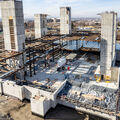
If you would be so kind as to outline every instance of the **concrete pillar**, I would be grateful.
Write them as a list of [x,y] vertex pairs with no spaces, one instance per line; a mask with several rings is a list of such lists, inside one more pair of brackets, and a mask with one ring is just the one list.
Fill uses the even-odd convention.
[[35,22],[34,20],[35,24],[35,38],[41,38],[41,37],[46,35],[47,33],[47,15],[45,14],[35,14],[34,17]]
[[116,53],[115,49],[116,45],[116,38],[117,24],[116,26],[117,20],[117,14],[114,12],[106,12],[101,14],[102,18],[101,23],[101,46],[100,50],[101,50],[100,56],[101,55],[100,59],[101,57],[100,62],[100,67],[101,75],[108,76],[112,77],[111,76],[111,67],[114,66],[116,59]]
[[71,7],[61,7],[60,10],[60,34],[71,34],[72,33],[71,26]]
[[22,1],[12,0],[8,0],[4,1],[1,1],[1,9],[2,21],[3,25],[4,37],[5,50],[11,51],[15,51],[20,52],[18,51],[23,51],[23,50],[25,47],[25,40],[24,25],[23,8],[23,6]]

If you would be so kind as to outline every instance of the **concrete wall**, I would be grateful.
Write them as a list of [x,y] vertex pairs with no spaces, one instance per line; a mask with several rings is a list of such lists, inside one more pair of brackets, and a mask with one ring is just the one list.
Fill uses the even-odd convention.
[[15,84],[17,83],[10,81],[6,81],[8,80],[2,82],[3,91],[1,92],[6,95],[9,95],[17,98],[21,100],[23,100],[25,98],[24,95],[24,87],[23,86],[19,86]]
[[66,83],[66,81],[62,82],[61,83],[61,84],[58,88],[54,93],[48,92],[40,89],[27,86],[24,86],[24,94],[25,98],[29,100],[36,95],[39,96],[43,96],[51,100],[51,107],[54,108],[56,107],[57,103],[56,101],[57,95],[64,87]]
[[41,90],[37,88],[35,88],[28,86],[24,86],[25,92],[25,98],[29,100],[36,95],[42,95],[49,98],[52,98],[52,94],[49,92]]
[[26,99],[30,100],[30,99],[36,95],[41,95],[47,97],[45,98],[49,98],[53,103],[55,100],[55,99],[54,95],[55,97],[54,93],[49,92],[36,88],[35,88],[28,86],[22,86],[16,85],[16,83],[12,81],[6,80],[1,80],[0,78],[0,93],[4,93],[3,94],[12,96],[16,97],[21,100]]
[[111,82],[115,82],[117,86],[117,89],[119,89],[119,84],[120,80],[119,82],[120,78],[120,68],[116,67],[112,67],[111,70],[112,75],[111,76]]
[[119,68],[117,67],[112,67],[111,70],[112,75],[111,76],[111,81],[116,82],[116,84],[119,78]]
[[41,37],[46,35],[47,33],[47,15],[45,14],[35,14],[34,17],[35,21],[34,19],[35,29],[35,38],[41,38]]
[[71,34],[72,33],[71,26],[71,8],[69,7],[61,7],[60,10],[60,34]]
[[[3,87],[0,86],[0,92],[6,95],[8,95],[16,97],[21,100],[23,100],[25,98],[29,99],[30,101],[31,99],[31,111],[36,114],[44,117],[45,115],[52,106],[54,108],[59,102],[59,104],[67,106],[75,109],[79,111],[85,112],[91,114],[105,118],[115,120],[116,117],[111,115],[111,116],[107,114],[102,113],[97,111],[95,111],[81,107],[77,107],[74,105],[64,101],[59,100],[56,98],[58,93],[62,90],[66,83],[66,81],[62,82],[60,86],[58,88],[54,93],[47,92],[39,89],[27,86],[19,86],[15,84],[15,82],[4,80],[0,80],[0,84],[1,84],[1,82]],[[46,98],[44,99],[34,99],[34,96],[43,96]]]
[[101,49],[101,55],[100,59],[101,59],[100,65],[100,69],[101,75],[110,76],[111,78],[111,67],[114,66],[116,58],[115,48],[116,44],[116,33],[117,27],[116,23],[117,21],[116,17],[117,19],[117,14],[113,12],[108,13],[108,12],[101,14],[102,18],[101,23],[101,46],[100,51]]
[[43,96],[47,99],[43,99],[37,100],[33,98],[31,98],[31,111],[36,114],[44,117],[45,115],[51,107],[54,108],[56,107],[57,103],[57,101],[56,101],[58,93],[63,89],[66,84],[66,81],[62,82],[61,83],[61,84],[58,88],[54,93],[50,93],[42,90],[39,90],[39,96]]
[[26,99],[30,100],[33,96],[38,95],[39,95],[39,90],[36,88],[31,87],[27,86],[24,86],[24,95]]
[[59,104],[72,108],[78,111],[84,112],[90,114],[98,116],[104,118],[114,120],[116,120],[116,116],[111,115],[103,113],[98,111],[94,111],[90,109],[87,109],[82,107],[78,107],[68,102],[63,101],[61,100],[57,100]]
[[65,81],[61,83],[60,87],[54,92],[54,97],[52,107],[55,108],[57,104],[57,101],[56,101],[58,93],[65,87],[67,81],[65,79]]
[[43,117],[45,116],[48,111],[51,107],[51,104],[50,99],[44,98],[46,99],[42,98],[38,99],[31,98],[31,109],[32,113],[39,115]]
[[[23,7],[22,1],[14,1],[10,0],[12,1],[1,1],[1,9],[2,21],[3,25],[4,37],[5,50],[18,51],[23,51],[23,49],[25,46],[25,40],[24,25]],[[13,19],[14,34],[15,44],[15,49],[12,49],[11,46],[10,30],[9,26],[9,19]]]

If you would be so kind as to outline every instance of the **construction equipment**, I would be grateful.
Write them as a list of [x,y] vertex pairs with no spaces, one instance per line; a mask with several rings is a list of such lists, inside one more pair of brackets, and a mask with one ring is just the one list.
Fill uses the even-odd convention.
[[111,77],[109,76],[105,76],[105,79],[106,83],[110,83],[110,81]]
[[65,69],[64,65],[66,64],[66,58],[64,56],[58,60],[57,63],[57,71],[60,71],[62,67],[63,71]]
[[96,82],[100,82],[101,80],[100,69],[100,65],[99,65],[95,72],[94,76],[96,80]]
[[101,81],[101,77],[99,76],[95,76],[96,80],[96,82],[100,82]]

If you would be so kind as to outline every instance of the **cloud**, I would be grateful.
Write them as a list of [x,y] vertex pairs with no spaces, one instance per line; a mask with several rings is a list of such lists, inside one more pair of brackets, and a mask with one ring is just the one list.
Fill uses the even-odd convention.
[[98,16],[95,14],[102,12],[107,11],[105,10],[112,11],[112,10],[118,12],[120,11],[119,8],[120,0],[23,0],[24,4],[24,11],[25,17],[34,17],[34,14],[39,13],[44,13],[48,14],[53,17],[58,17],[60,16],[60,12],[59,8],[65,6],[70,6],[72,9],[72,17],[94,17]]

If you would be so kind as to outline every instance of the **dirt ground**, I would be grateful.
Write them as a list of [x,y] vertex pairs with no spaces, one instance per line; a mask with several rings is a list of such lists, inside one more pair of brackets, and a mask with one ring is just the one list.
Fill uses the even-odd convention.
[[78,112],[73,109],[68,108],[61,105],[56,105],[58,106],[54,109],[52,109],[49,111],[44,119],[40,117],[33,115],[32,114],[30,110],[30,103],[28,102],[22,102],[15,98],[11,97],[4,96],[0,96],[0,120],[105,120],[94,116],[89,116],[89,117],[88,119],[88,115],[80,112]]

